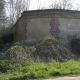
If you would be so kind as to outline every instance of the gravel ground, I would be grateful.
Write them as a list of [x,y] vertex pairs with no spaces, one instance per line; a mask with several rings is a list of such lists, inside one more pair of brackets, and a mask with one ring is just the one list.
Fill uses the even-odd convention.
[[44,79],[47,80],[80,80],[80,76],[76,77],[71,77],[65,76],[67,77],[63,77],[52,79]]

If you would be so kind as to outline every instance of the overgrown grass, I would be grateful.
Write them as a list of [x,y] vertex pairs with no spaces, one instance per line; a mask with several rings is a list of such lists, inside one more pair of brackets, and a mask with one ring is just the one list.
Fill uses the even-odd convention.
[[76,75],[80,74],[80,59],[76,60],[66,60],[62,62],[58,62],[54,61],[46,63],[42,62],[38,62],[30,61],[32,62],[26,61],[21,61],[23,60],[17,61],[13,60],[13,61],[4,60],[0,60],[0,80],[21,80],[32,79],[47,78],[58,76],[72,75]]

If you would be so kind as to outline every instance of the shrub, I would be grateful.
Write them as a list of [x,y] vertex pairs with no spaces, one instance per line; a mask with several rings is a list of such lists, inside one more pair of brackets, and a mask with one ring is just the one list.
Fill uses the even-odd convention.
[[27,58],[26,55],[27,57],[25,50],[22,46],[19,46],[15,45],[17,46],[13,46],[5,52],[6,56],[6,59],[13,59],[11,58],[18,59],[26,59]]
[[[46,37],[48,38],[44,38],[40,40],[36,46],[36,48],[35,52],[33,56],[34,56],[41,59],[45,61],[49,61],[50,59],[54,59],[59,61],[65,59],[70,59],[71,58],[73,54],[71,54],[69,50],[61,44],[60,45],[59,41],[54,38],[50,37]],[[67,55],[66,56],[66,54],[67,54]]]
[[31,58],[32,53],[35,51],[35,47],[33,46],[25,46],[24,44],[17,42],[15,43],[10,47],[12,48],[10,48],[5,52],[5,56],[7,56],[4,58],[9,59],[27,59]]

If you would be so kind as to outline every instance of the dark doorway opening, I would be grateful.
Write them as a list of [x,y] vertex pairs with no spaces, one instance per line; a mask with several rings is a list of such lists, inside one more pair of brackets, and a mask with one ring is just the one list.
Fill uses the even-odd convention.
[[80,39],[72,39],[70,44],[71,50],[75,55],[80,55]]

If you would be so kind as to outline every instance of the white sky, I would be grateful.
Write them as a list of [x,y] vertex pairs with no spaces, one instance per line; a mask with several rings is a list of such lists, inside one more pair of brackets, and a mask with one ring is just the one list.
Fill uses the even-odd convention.
[[[58,1],[56,0],[31,0],[29,10],[36,10],[38,7],[38,9],[42,7],[44,7],[48,9],[50,5],[51,3],[52,5],[52,1]],[[80,0],[73,0],[74,2],[74,7],[75,5],[75,4],[79,4],[80,6]],[[5,1],[6,1],[7,0],[5,0]],[[80,9],[79,8],[79,10],[80,10]]]
[[30,8],[31,10],[36,9],[37,9],[38,6],[39,8],[40,4],[43,8],[44,6],[47,7],[51,4],[52,0],[33,0],[35,1],[31,1],[31,4]]
[[[48,8],[50,4],[51,4],[53,0],[33,0],[31,2],[30,10],[34,10],[38,8],[36,7],[39,7],[40,4],[42,7],[46,6],[44,7]],[[74,2],[74,7],[75,5],[75,4],[79,4],[80,6],[80,0],[73,0]],[[55,1],[57,0],[54,0]]]
[[73,0],[76,2],[74,3],[80,4],[80,0]]

